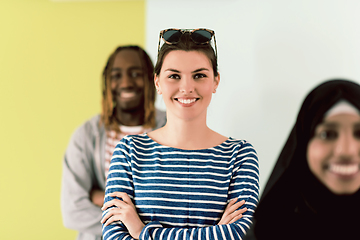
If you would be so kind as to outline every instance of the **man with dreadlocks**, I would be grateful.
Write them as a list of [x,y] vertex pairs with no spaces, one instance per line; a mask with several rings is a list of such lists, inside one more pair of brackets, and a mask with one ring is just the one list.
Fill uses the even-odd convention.
[[153,77],[153,65],[147,53],[141,48],[137,46],[120,46],[110,56],[103,72],[102,83],[102,113],[90,119],[77,129],[71,138],[64,156],[61,197],[61,206],[64,226],[79,232],[77,239],[96,240],[102,239],[101,220],[102,210],[100,209],[103,204],[105,184],[112,155],[118,141],[124,136],[144,133],[165,125],[166,119],[165,112],[155,109],[155,89]]

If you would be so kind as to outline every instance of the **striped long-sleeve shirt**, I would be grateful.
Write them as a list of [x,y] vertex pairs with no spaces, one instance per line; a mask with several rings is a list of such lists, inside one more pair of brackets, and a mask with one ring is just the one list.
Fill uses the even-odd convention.
[[[113,192],[125,192],[132,198],[141,219],[146,225],[140,235],[140,239],[172,240],[181,239],[242,239],[250,226],[253,214],[258,202],[259,184],[259,172],[257,155],[251,144],[243,140],[238,140],[231,138],[219,145],[208,149],[192,150],[183,150],[162,145],[154,141],[145,134],[126,136],[118,143],[114,151],[110,166],[106,189],[105,203],[113,198],[107,195]],[[239,220],[233,223],[224,225],[217,225],[221,218],[227,203],[234,198],[247,201],[243,206],[248,209]],[[132,239],[125,226],[119,221],[102,228],[104,240],[117,239]]]

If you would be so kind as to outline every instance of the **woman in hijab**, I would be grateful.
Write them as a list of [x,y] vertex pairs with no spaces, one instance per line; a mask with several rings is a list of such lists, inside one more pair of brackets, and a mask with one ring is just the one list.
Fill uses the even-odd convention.
[[254,215],[254,221],[246,239],[360,239],[359,229],[360,223],[360,161],[360,85],[347,80],[334,79],[323,83],[310,92],[303,103],[294,126],[269,179]]

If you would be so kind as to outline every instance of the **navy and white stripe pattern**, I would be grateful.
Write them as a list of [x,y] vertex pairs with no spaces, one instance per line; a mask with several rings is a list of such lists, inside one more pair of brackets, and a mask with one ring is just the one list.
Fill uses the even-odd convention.
[[[259,184],[259,172],[257,155],[251,144],[243,140],[238,140],[230,138],[221,144],[213,148],[197,150],[184,150],[160,145],[144,134],[140,135],[126,136],[117,144],[112,157],[106,188],[105,202],[112,200],[107,194],[114,192],[125,192],[132,198],[141,219],[146,225],[140,235],[140,239],[172,240],[181,239],[242,239],[250,226],[253,214],[258,202]],[[234,223],[225,225],[217,225],[229,200],[237,197],[246,201],[245,206],[248,210],[244,213],[242,218]],[[124,225],[118,222],[103,228],[103,236],[105,240],[116,239],[132,239]]]

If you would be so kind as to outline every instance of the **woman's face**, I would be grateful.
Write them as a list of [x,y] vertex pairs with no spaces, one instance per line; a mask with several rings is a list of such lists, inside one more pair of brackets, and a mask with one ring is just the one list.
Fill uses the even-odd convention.
[[206,117],[206,111],[212,97],[212,93],[214,93],[219,83],[219,75],[215,78],[210,61],[206,55],[199,51],[189,51],[175,50],[168,53],[165,57],[161,69],[160,74],[155,76],[155,86],[161,95],[162,93],[168,114],[173,114],[182,119],[191,120],[200,116],[207,118]]
[[143,107],[144,83],[144,72],[141,64],[141,60],[139,54],[134,50],[128,49],[124,49],[117,53],[115,57],[113,65],[111,69],[110,77],[111,89],[113,95],[113,99],[116,103],[118,110],[122,112],[131,111]]
[[360,186],[360,116],[356,114],[338,114],[327,117],[316,127],[314,136],[309,142],[307,150],[307,159],[310,170],[329,190],[336,194],[352,194],[359,190]]

